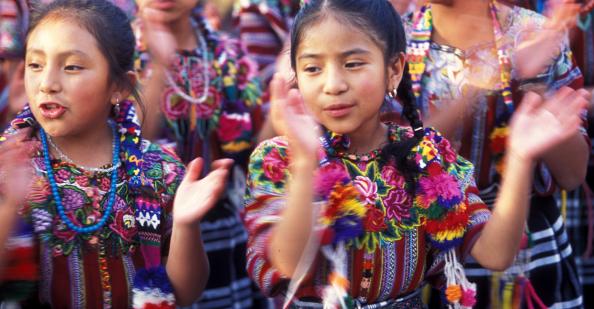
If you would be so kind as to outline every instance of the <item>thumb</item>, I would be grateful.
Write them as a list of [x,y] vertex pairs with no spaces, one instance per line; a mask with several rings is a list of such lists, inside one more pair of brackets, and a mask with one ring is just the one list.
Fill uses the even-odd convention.
[[201,174],[204,162],[202,158],[198,157],[191,161],[188,166],[184,177],[183,182],[190,182],[198,180]]

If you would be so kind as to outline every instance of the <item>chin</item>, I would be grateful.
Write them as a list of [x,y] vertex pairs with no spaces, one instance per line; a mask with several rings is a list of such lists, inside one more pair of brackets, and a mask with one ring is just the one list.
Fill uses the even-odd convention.
[[332,122],[327,122],[323,124],[325,128],[335,133],[343,135],[347,135],[351,133],[356,129],[350,121],[330,121]]

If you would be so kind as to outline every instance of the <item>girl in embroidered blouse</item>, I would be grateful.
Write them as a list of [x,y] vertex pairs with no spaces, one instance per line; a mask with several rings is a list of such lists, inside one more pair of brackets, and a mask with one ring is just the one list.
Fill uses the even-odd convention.
[[198,306],[210,308],[251,307],[258,289],[251,283],[245,270],[245,251],[247,235],[241,223],[239,216],[245,184],[245,171],[249,155],[254,148],[253,139],[258,122],[252,110],[260,101],[259,81],[254,75],[256,67],[245,55],[237,41],[228,39],[211,30],[203,15],[193,12],[198,0],[153,1],[143,0],[137,2],[139,6],[139,17],[133,24],[138,41],[136,67],[141,77],[143,93],[147,103],[147,129],[152,132],[147,137],[155,139],[165,137],[165,142],[176,143],[176,151],[185,163],[200,155],[207,161],[219,158],[232,158],[235,162],[223,195],[212,210],[206,215],[202,223],[205,247],[214,276],[209,281]]
[[[191,162],[183,182],[184,166],[171,151],[142,139],[133,104],[125,99],[132,93],[137,98],[133,68],[134,36],[126,15],[110,2],[103,0],[57,0],[48,5],[35,8],[26,43],[25,87],[29,102],[0,139],[0,169],[3,173],[0,193],[0,235],[1,247],[10,249],[0,253],[2,272],[0,276],[2,299],[25,300],[27,305],[35,307],[44,304],[59,308],[117,308],[155,306],[166,308],[189,304],[199,297],[208,277],[208,262],[203,248],[199,221],[214,204],[222,191],[231,160],[214,161],[211,173],[201,179],[202,159]],[[27,170],[35,172],[33,177],[23,178]],[[30,169],[19,169],[28,161]],[[30,194],[23,192],[30,184]]]
[[[442,287],[452,306],[472,307],[474,300],[473,284],[466,280],[459,261],[469,254],[489,269],[502,270],[510,265],[519,246],[526,217],[534,162],[545,151],[571,137],[579,129],[579,114],[587,102],[588,93],[564,89],[546,100],[534,93],[527,94],[511,122],[505,173],[500,196],[493,211],[489,212],[479,197],[473,178],[473,166],[454,152],[445,138],[431,128],[423,128],[414,105],[410,81],[403,55],[407,44],[401,20],[388,1],[342,0],[318,0],[305,5],[294,21],[291,45],[291,64],[295,71],[299,90],[289,90],[286,81],[277,75],[272,82],[272,100],[285,110],[286,136],[264,141],[253,153],[249,164],[244,221],[248,230],[248,272],[267,296],[283,296],[296,307],[316,307],[321,302],[333,306],[374,305],[392,308],[422,308],[418,290],[426,281]],[[412,128],[380,122],[379,110],[387,94],[403,98],[403,111]]]

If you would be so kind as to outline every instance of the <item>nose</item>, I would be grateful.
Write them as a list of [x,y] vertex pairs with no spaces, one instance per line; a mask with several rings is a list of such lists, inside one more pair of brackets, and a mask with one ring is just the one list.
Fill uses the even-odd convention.
[[61,85],[59,77],[59,73],[58,70],[47,67],[43,70],[41,78],[39,88],[42,93],[46,94],[50,94],[55,93],[61,91]]
[[338,95],[348,90],[348,84],[344,78],[343,73],[338,67],[334,66],[329,66],[326,70],[324,85],[323,90],[325,94],[334,95]]

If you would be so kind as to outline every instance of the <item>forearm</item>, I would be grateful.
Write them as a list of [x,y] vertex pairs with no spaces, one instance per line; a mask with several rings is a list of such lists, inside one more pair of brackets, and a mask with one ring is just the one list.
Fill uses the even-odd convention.
[[573,190],[583,183],[585,179],[587,168],[589,153],[588,144],[582,134],[578,132],[564,143],[561,144],[554,148],[545,155],[542,159],[550,170],[557,184],[562,188],[568,190]]
[[294,164],[290,185],[289,183],[287,205],[282,214],[282,219],[277,223],[272,232],[269,254],[274,265],[282,274],[288,277],[292,276],[295,270],[312,231],[313,211],[313,172],[315,168],[315,163],[309,162]]
[[143,116],[143,136],[148,139],[151,140],[158,137],[162,116],[161,107],[161,97],[165,87],[165,67],[159,64],[155,63],[152,70],[151,75],[148,79],[145,85],[143,85],[143,94],[146,112]]
[[529,208],[529,203],[532,184],[532,177],[534,166],[533,161],[516,156],[513,152],[509,152],[506,158],[506,165],[503,180],[491,218],[485,225],[471,252],[472,256],[484,267],[493,270],[503,270],[510,266],[518,250],[522,236]]
[[0,251],[0,278],[1,276],[3,267],[5,262],[6,254],[7,241],[11,234],[14,229],[18,216],[15,203],[5,200],[0,200],[0,248],[2,248]]
[[194,226],[178,226],[174,222],[171,238],[169,254],[167,261],[166,270],[174,289],[177,302],[178,305],[183,306],[189,305],[198,299],[207,283],[209,272],[208,260],[202,243],[200,227],[198,224]]

